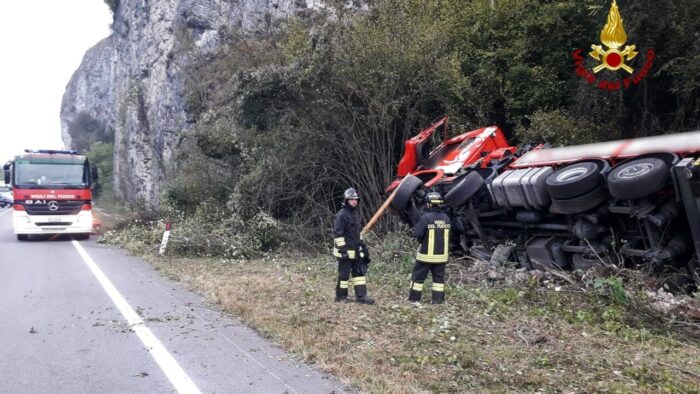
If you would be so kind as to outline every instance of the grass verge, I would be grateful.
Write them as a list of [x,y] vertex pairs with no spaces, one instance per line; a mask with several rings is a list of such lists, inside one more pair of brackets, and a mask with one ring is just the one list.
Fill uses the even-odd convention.
[[652,315],[616,301],[614,297],[543,277],[520,272],[511,277],[496,278],[480,264],[452,263],[449,267],[447,303],[439,306],[427,305],[413,306],[406,302],[411,256],[393,253],[378,257],[370,267],[368,287],[378,304],[372,306],[334,302],[335,264],[328,256],[304,257],[271,257],[249,261],[206,258],[148,257],[156,268],[235,315],[267,337],[282,345],[305,361],[335,375],[361,392],[376,393],[460,392],[541,392],[700,393],[700,348],[694,326],[689,330],[677,330]]

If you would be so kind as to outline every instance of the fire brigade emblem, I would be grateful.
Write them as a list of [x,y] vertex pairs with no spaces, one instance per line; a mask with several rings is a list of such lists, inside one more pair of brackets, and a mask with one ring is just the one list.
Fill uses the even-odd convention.
[[627,39],[622,20],[618,7],[615,0],[613,0],[605,25],[600,36],[601,41],[608,49],[604,50],[603,46],[594,44],[590,46],[593,50],[588,54],[601,63],[593,68],[594,73],[597,73],[604,69],[615,71],[621,68],[630,74],[635,70],[624,62],[631,60],[637,56],[636,45],[627,45],[621,50]]

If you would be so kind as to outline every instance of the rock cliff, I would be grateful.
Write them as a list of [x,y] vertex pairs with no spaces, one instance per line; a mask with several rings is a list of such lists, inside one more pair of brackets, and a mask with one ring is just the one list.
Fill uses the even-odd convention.
[[184,71],[193,56],[217,50],[222,31],[233,28],[246,32],[264,30],[280,18],[317,12],[335,6],[354,7],[353,1],[344,5],[339,1],[319,0],[122,0],[115,15],[111,36],[101,41],[86,53],[81,65],[71,78],[63,98],[61,111],[62,133],[66,146],[72,146],[68,130],[71,120],[81,113],[87,113],[113,130],[115,135],[114,178],[114,189],[119,196],[131,204],[141,202],[150,207],[157,206],[161,188],[175,167],[173,160],[178,136],[191,128],[183,101]]

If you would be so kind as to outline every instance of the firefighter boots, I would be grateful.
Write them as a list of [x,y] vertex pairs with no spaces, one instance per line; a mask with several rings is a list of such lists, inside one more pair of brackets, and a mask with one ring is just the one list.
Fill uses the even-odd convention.
[[444,292],[434,291],[432,293],[432,298],[431,303],[434,304],[440,304],[444,303],[445,299]]
[[422,294],[423,287],[422,283],[411,282],[411,286],[409,294],[409,299],[408,297],[409,302],[420,302]]
[[371,305],[375,303],[375,300],[367,296],[366,280],[365,277],[358,277],[354,279],[354,290],[356,297],[358,303]]
[[335,301],[346,301],[348,297],[348,289],[349,281],[345,280],[347,281],[338,280],[337,282],[336,291]]
[[433,283],[432,290],[432,298],[431,303],[434,304],[440,304],[444,303],[445,299],[445,284],[443,283]]

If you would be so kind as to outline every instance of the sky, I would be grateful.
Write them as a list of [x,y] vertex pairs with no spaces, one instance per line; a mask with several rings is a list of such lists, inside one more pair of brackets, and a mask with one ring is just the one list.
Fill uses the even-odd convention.
[[41,149],[62,149],[60,114],[61,99],[70,78],[79,65],[85,52],[110,34],[111,12],[103,0],[20,0],[3,2],[0,16],[0,165],[28,148]]

